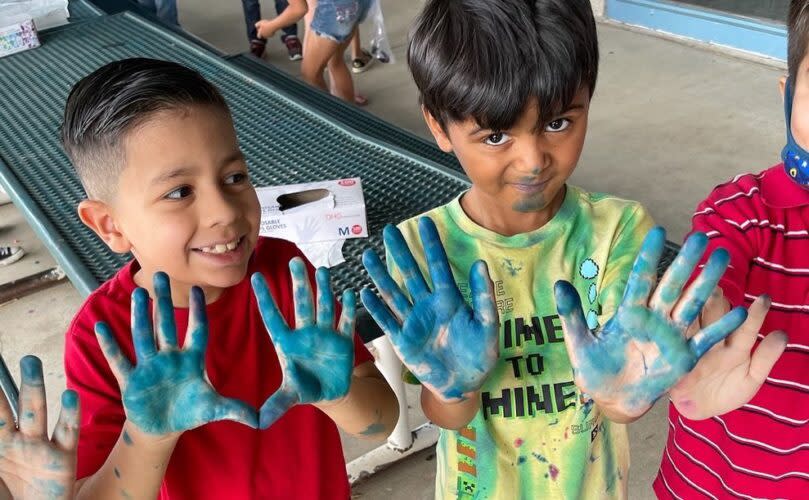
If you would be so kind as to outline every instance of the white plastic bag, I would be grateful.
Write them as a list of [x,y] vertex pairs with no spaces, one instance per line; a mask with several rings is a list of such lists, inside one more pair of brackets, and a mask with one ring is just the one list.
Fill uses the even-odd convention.
[[372,56],[383,63],[394,63],[395,59],[391,47],[389,40],[387,36],[381,7],[380,0],[374,0],[368,15],[373,24],[372,29],[370,46]]
[[0,0],[0,26],[15,24],[22,18],[33,18],[38,31],[67,23],[69,14],[68,9],[68,0]]

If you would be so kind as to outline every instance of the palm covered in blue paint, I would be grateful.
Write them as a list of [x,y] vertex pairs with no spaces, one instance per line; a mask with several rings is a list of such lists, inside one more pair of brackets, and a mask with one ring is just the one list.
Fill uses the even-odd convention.
[[476,262],[470,271],[471,308],[465,301],[454,279],[447,257],[434,222],[425,217],[419,220],[419,232],[424,247],[433,287],[431,291],[400,231],[392,226],[387,226],[383,233],[386,248],[402,275],[410,298],[388,273],[377,254],[368,249],[363,256],[363,263],[387,306],[369,289],[362,289],[362,301],[372,316],[389,337],[394,348],[406,367],[441,400],[447,402],[462,401],[481,388],[497,361],[499,324],[492,286],[486,265],[483,261]]
[[264,324],[272,339],[283,371],[283,380],[280,388],[267,399],[260,411],[260,428],[267,428],[295,404],[329,404],[344,398],[349,392],[353,370],[354,356],[353,332],[356,306],[353,291],[345,291],[342,298],[342,311],[339,324],[335,332],[334,319],[335,315],[334,300],[327,268],[321,268],[316,271],[317,291],[317,312],[315,313],[311,288],[304,262],[299,258],[293,258],[289,264],[292,277],[296,319],[296,329],[290,328],[279,311],[262,275],[257,273],[252,278],[252,283]]
[[699,232],[689,237],[676,259],[656,287],[656,269],[665,247],[665,231],[658,227],[650,231],[635,262],[621,303],[615,315],[599,330],[592,332],[588,328],[577,291],[569,282],[561,281],[556,284],[555,297],[577,386],[603,407],[609,407],[629,416],[640,416],[696,365],[699,360],[713,345],[722,340],[744,323],[748,313],[742,308],[736,308],[689,339],[686,331],[699,316],[703,306],[717,285],[729,262],[728,253],[721,249],[714,252],[698,277],[684,293],[684,287],[706,249],[707,237]]
[[212,387],[205,374],[205,352],[208,336],[208,326],[203,292],[197,287],[192,288],[190,296],[190,315],[187,336],[183,349],[178,344],[168,277],[163,273],[157,273],[154,279],[157,313],[156,317],[157,337],[160,349],[156,348],[148,306],[148,294],[143,288],[136,289],[132,296],[132,334],[137,362],[134,366],[126,359],[108,326],[103,323],[96,324],[96,333],[105,356],[121,388],[123,402],[128,420],[143,432],[154,435],[166,435],[180,433],[218,420],[233,420],[253,427],[257,426],[257,412],[244,402],[222,396]]

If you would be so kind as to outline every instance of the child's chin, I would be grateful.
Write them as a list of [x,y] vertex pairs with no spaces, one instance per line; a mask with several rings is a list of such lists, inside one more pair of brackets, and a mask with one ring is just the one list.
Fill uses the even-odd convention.
[[243,268],[239,269],[228,270],[227,272],[213,273],[207,273],[205,281],[209,287],[213,287],[223,289],[232,287],[237,285],[245,279],[247,272],[246,265]]

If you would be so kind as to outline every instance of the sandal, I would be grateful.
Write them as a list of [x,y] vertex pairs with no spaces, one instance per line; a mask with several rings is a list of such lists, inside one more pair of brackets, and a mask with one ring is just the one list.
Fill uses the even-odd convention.
[[365,71],[370,67],[374,60],[373,56],[366,50],[362,48],[362,56],[358,58],[353,58],[351,65],[351,71],[356,74],[361,73]]

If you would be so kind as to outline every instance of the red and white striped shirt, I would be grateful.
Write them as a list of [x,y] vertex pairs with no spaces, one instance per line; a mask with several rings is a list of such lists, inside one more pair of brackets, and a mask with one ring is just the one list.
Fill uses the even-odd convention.
[[782,329],[790,336],[787,349],[756,396],[742,408],[724,415],[701,421],[691,421],[681,416],[671,403],[669,409],[669,434],[654,489],[659,498],[691,499],[696,498],[760,498],[809,499],[809,193],[788,178],[781,164],[756,175],[746,174],[718,187],[698,207],[692,222],[693,230],[707,233],[710,239],[709,250],[724,246],[731,254],[731,264],[720,284],[731,305],[748,305],[760,294],[772,296],[772,306],[762,329],[763,334]]

